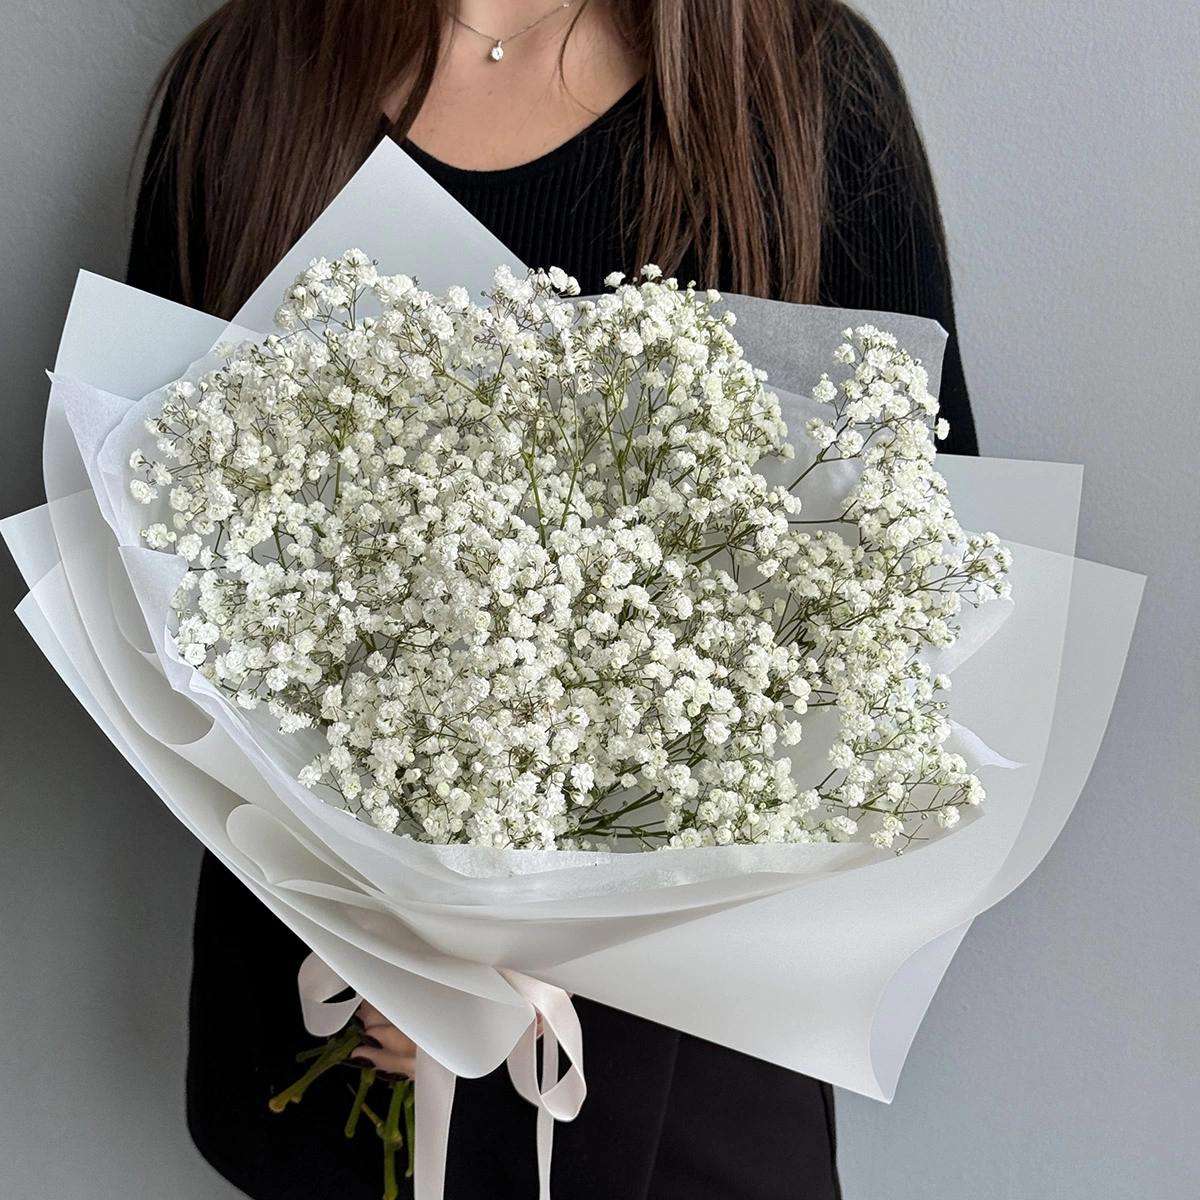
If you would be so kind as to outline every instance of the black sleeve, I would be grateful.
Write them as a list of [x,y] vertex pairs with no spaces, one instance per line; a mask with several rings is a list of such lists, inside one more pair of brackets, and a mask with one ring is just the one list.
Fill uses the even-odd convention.
[[936,319],[948,333],[939,394],[941,415],[949,421],[950,434],[938,449],[959,455],[979,453],[956,329],[952,283],[945,236],[928,158],[894,58],[870,23],[847,7],[840,10],[827,44],[827,108],[828,218],[822,235],[822,304],[898,312]]
[[[188,1128],[196,1145],[213,1168],[255,1200],[294,1200],[298,1197],[378,1200],[380,1152],[373,1133],[365,1130],[351,1143],[340,1134],[350,1105],[349,1072],[335,1072],[314,1084],[303,1103],[276,1115],[268,1109],[268,1098],[303,1072],[295,1053],[316,1043],[304,1030],[295,977],[308,948],[209,852],[204,853],[197,895],[190,994],[186,1095]],[[131,285],[176,301],[184,300],[176,233],[177,199],[168,135],[170,104],[169,95],[151,137],[136,208],[126,280]],[[203,270],[203,245],[197,210],[189,213],[192,271]]]

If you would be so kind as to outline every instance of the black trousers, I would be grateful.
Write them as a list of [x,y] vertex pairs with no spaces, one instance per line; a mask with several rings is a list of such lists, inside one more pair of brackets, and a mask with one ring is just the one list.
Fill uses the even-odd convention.
[[[588,1095],[578,1118],[555,1127],[552,1190],[556,1200],[840,1200],[833,1095],[830,1085],[577,996],[575,1003],[583,1028]],[[299,1075],[294,1054],[314,1041],[302,1028],[294,975],[308,948],[207,852],[201,871],[195,930],[187,1090],[189,1128],[199,1149],[216,1170],[255,1200],[378,1200],[382,1193],[380,1142],[366,1122],[352,1141],[341,1135],[357,1073],[331,1072],[317,1081],[301,1104],[276,1115],[267,1108],[268,1097]],[[458,1080],[450,1134],[446,1200],[533,1200],[536,1196],[535,1109],[516,1094],[504,1065],[484,1078]],[[228,1010],[230,979],[250,1014],[231,1028],[216,1015]]]

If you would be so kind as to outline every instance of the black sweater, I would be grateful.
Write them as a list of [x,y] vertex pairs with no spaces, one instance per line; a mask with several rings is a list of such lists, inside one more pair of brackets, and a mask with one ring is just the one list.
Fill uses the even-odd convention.
[[[589,1094],[579,1119],[555,1132],[555,1200],[832,1200],[839,1195],[832,1087],[581,998],[576,1001],[584,1027]],[[187,1118],[196,1144],[219,1171],[256,1200],[375,1200],[380,1193],[379,1146],[365,1128],[353,1143],[339,1133],[350,1097],[345,1080],[322,1080],[300,1107],[275,1116],[265,1107],[268,1096],[298,1073],[292,1055],[307,1044],[296,997],[295,972],[307,948],[206,853],[197,902],[190,1018]],[[975,436],[955,333],[951,283],[940,226],[915,200],[927,161],[905,162],[870,109],[834,110],[828,147],[829,213],[822,246],[821,303],[841,307],[903,312],[935,318],[949,331],[940,398],[952,432],[942,449],[975,454]],[[584,132],[534,162],[507,170],[476,172],[451,168],[407,144],[408,152],[527,264],[560,266],[576,276],[585,292],[601,292],[603,276],[620,262],[616,192],[623,152],[638,135],[638,86]],[[516,1095],[503,1069],[480,1080],[460,1080],[452,1125],[446,1200],[503,1200],[535,1195],[534,1110]],[[140,193],[127,276],[131,284],[178,300],[181,291],[170,189],[148,175]],[[901,110],[914,136],[916,132],[892,57],[868,24],[855,24],[886,84],[880,102]],[[248,1018],[231,1027],[218,1020],[232,992],[248,1001]],[[148,159],[155,163],[164,138],[161,119]],[[685,262],[680,277],[696,275]]]

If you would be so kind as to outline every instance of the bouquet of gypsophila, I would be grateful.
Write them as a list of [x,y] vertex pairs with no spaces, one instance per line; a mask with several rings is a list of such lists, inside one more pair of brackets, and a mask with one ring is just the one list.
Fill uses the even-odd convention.
[[[1080,471],[1065,464],[933,457],[930,385],[946,332],[923,318],[691,293],[650,272],[594,302],[578,301],[562,273],[492,274],[515,257],[386,139],[236,315],[237,326],[84,272],[77,281],[51,381],[42,454],[47,504],[3,520],[1,532],[31,590],[17,613],[71,692],[177,819],[311,950],[297,979],[305,1026],[318,1040],[306,1078],[275,1098],[281,1108],[362,1037],[352,1018],[362,996],[416,1042],[416,1083],[377,1103],[362,1075],[347,1130],[368,1119],[382,1135],[393,1192],[397,1148],[416,1142],[414,1195],[441,1200],[454,1080],[508,1066],[516,1090],[537,1107],[539,1173],[546,1193],[554,1121],[574,1117],[583,1101],[582,1033],[571,992],[886,1102],[941,976],[974,917],[1015,889],[1048,851],[1083,787],[1113,701],[1141,595],[1141,577],[1073,557]],[[445,294],[432,296],[356,254],[323,261],[344,245],[365,245]],[[1014,552],[959,531],[942,479],[966,528],[997,529]],[[283,292],[282,331],[263,337]]]
[[[264,704],[285,734],[315,731],[319,747],[298,774],[302,783],[385,829],[428,841],[548,849],[844,840],[861,835],[900,854],[932,814],[946,828],[984,792],[960,755],[946,751],[948,677],[933,675],[921,651],[953,643],[958,606],[1007,594],[1008,553],[992,535],[964,536],[933,465],[935,404],[924,368],[874,326],[847,329],[832,356],[847,376],[838,386],[825,374],[812,392],[826,413],[807,422],[805,451],[797,455],[766,377],[744,359],[717,293],[680,287],[652,267],[596,302],[571,300],[579,288],[563,272],[499,273],[485,305],[456,287],[437,297],[354,252],[315,262],[294,283],[276,317],[281,334],[224,348],[221,366],[169,388],[161,412],[146,422],[155,448],[132,454],[132,496],[171,513],[142,532],[148,547],[178,553],[189,565],[174,600],[178,653],[243,709]],[[386,1118],[366,1104],[375,1071],[362,1072],[346,1133],[365,1111],[385,1142],[386,1197],[395,1196],[401,1113],[413,1120],[411,1083],[394,1082]],[[362,1043],[354,1023],[313,1052],[306,1075],[272,1101],[278,1111]],[[836,713],[837,737],[804,778],[793,756],[810,713]],[[768,463],[793,477],[771,483]],[[378,315],[358,315],[369,296]]]
[[[498,275],[485,305],[458,288],[434,297],[405,276],[382,276],[360,250],[317,261],[296,280],[276,318],[284,333],[224,348],[225,362],[192,382],[178,382],[148,426],[156,447],[133,453],[133,496],[171,511],[143,531],[147,546],[180,554],[189,565],[174,602],[178,652],[241,707],[264,704],[284,732],[316,731],[320,745],[300,772],[301,782],[385,828],[428,841],[576,850],[628,839],[645,848],[862,838],[902,851],[932,815],[945,828],[984,791],[960,755],[946,751],[948,678],[932,674],[921,652],[953,643],[959,606],[1007,594],[1008,553],[993,535],[964,535],[933,463],[935,405],[923,367],[874,326],[847,329],[833,355],[847,376],[837,385],[825,374],[812,392],[827,412],[809,421],[797,452],[763,374],[744,359],[718,295],[681,287],[652,268],[595,302],[571,300],[578,287],[560,271]],[[799,778],[793,754],[810,713],[836,713],[837,738]],[[846,481],[831,506],[827,475]],[[366,296],[380,313],[359,317]]]

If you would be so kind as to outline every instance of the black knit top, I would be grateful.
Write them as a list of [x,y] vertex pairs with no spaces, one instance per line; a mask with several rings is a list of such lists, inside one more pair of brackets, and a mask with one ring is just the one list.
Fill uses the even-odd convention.
[[[555,1132],[554,1188],[564,1200],[726,1200],[765,1196],[839,1200],[833,1089],[827,1084],[578,997],[587,1050],[588,1099],[578,1119]],[[303,1104],[278,1116],[267,1111],[267,1098],[297,1076],[296,1051],[307,1044],[296,996],[296,970],[308,949],[211,856],[205,854],[197,903],[189,1022],[188,1121],[192,1137],[216,1170],[257,1200],[378,1200],[380,1154],[373,1134],[343,1139],[347,1079],[313,1087]],[[828,146],[828,215],[823,236],[820,300],[830,306],[909,313],[937,319],[949,333],[939,398],[952,430],[943,450],[976,454],[975,434],[957,345],[950,278],[939,219],[917,201],[929,164],[901,153],[868,106],[832,108]],[[407,152],[528,265],[560,267],[577,277],[584,292],[602,292],[605,273],[628,264],[620,242],[618,194],[626,152],[638,162],[640,84],[580,134],[534,161],[506,170],[470,171],[449,166],[406,143]],[[450,1139],[447,1200],[501,1200],[536,1194],[533,1109],[517,1096],[502,1068],[479,1080],[459,1080]],[[148,176],[139,196],[127,278],[135,286],[178,300],[182,292],[174,232],[173,189]],[[875,62],[860,62],[866,94],[882,77],[886,103],[908,123],[909,145],[920,145],[893,60],[876,33],[861,21],[859,39]],[[227,1016],[234,995],[248,1002],[247,1017],[231,1027]],[[687,262],[676,273],[706,286],[726,287],[724,281],[702,279]],[[193,277],[203,278],[203,236],[194,238]],[[148,161],[159,162],[166,129],[160,118]]]
[[[937,319],[948,332],[939,399],[952,433],[938,448],[951,453],[978,453],[956,334],[951,283],[942,232],[916,202],[911,179],[898,155],[884,140],[882,128],[863,121],[860,114],[835,113],[827,165],[829,213],[823,232],[819,298],[822,305],[908,313]],[[629,262],[618,219],[623,157],[636,164],[641,137],[642,87],[640,82],[580,134],[534,161],[506,169],[477,171],[448,166],[408,141],[401,143],[410,156],[524,261],[536,267],[561,266],[576,276],[584,294],[602,292],[604,275]],[[690,254],[675,272],[681,280],[729,290],[728,281],[704,279]]]
[[[949,420],[950,435],[938,448],[951,453],[976,454],[977,444],[956,332],[951,279],[941,221],[920,203],[918,180],[930,172],[923,148],[917,161],[907,161],[899,148],[905,140],[922,147],[894,60],[876,33],[860,17],[854,26],[874,62],[859,62],[863,80],[850,79],[845,94],[878,91],[876,71],[885,84],[873,103],[898,109],[912,139],[890,138],[887,120],[868,103],[849,106],[841,94],[831,98],[827,139],[827,214],[822,234],[819,300],[823,305],[914,314],[938,320],[948,332],[940,390],[941,414]],[[507,169],[479,171],[450,167],[406,140],[402,148],[524,262],[535,267],[559,266],[577,278],[584,294],[602,292],[604,275],[629,263],[630,254],[621,237],[619,188],[637,181],[625,163],[640,163],[642,84],[638,83],[581,133],[536,160]],[[179,299],[180,289],[169,187],[143,186],[133,235],[127,281],[146,290]],[[730,291],[728,281],[702,278],[694,262],[686,259],[676,272],[680,279]],[[157,162],[165,133],[160,120],[147,161]],[[193,278],[203,278],[202,261],[192,261]]]

